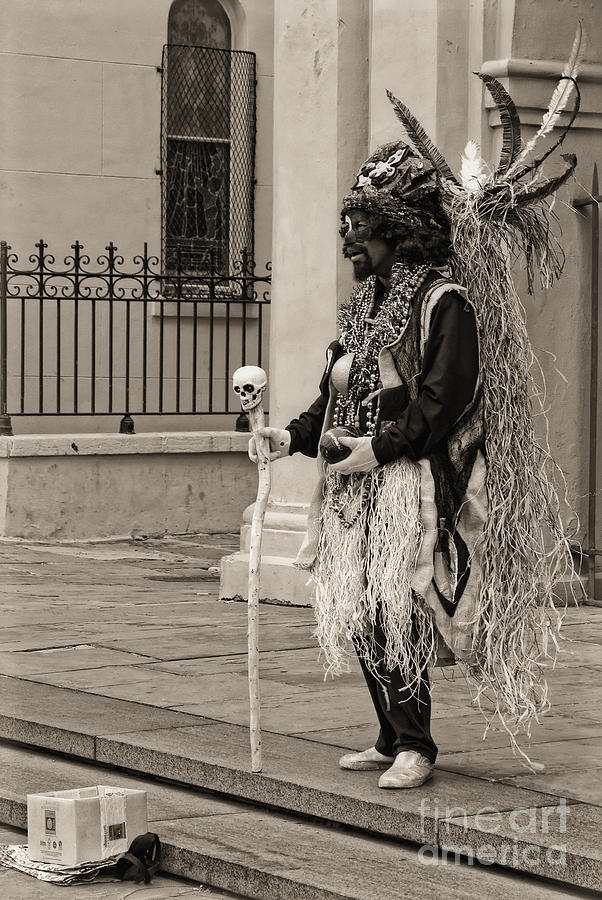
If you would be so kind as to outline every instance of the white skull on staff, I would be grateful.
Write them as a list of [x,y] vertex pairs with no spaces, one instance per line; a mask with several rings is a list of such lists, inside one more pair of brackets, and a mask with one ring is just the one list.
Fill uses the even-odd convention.
[[236,370],[233,375],[233,389],[239,396],[243,410],[248,411],[255,408],[261,403],[264,392],[267,386],[267,377],[266,373],[262,368],[254,366],[245,366]]
[[249,423],[256,449],[259,481],[257,499],[253,509],[249,547],[248,615],[248,658],[250,713],[251,769],[254,774],[262,771],[260,712],[258,626],[258,614],[260,590],[261,549],[263,525],[270,488],[270,446],[268,438],[262,433],[264,428],[264,414],[262,399],[267,386],[267,374],[262,368],[254,366],[243,366],[233,373],[233,389],[239,396],[243,411],[248,412]]

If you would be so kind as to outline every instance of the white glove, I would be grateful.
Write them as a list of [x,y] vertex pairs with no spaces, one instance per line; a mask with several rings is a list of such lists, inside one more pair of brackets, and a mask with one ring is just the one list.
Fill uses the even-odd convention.
[[329,471],[337,472],[344,475],[359,472],[363,473],[370,471],[379,465],[372,448],[372,437],[361,437],[359,438],[343,436],[338,438],[339,443],[343,445],[351,448],[351,454],[343,460],[335,464],[329,464]]
[[[291,436],[290,432],[284,429],[280,429],[269,427],[265,427],[260,430],[260,434],[269,439],[270,459],[273,461],[289,455]],[[257,451],[255,441],[253,434],[250,438],[248,448],[248,454],[251,461],[257,464]]]

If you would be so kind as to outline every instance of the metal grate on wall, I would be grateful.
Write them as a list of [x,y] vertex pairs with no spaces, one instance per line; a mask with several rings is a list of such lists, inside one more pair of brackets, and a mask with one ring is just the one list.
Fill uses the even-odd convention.
[[164,46],[162,72],[162,241],[164,270],[168,272],[182,271],[198,274],[216,272],[225,275],[235,272],[243,259],[253,260],[254,177],[256,124],[255,75],[255,53],[169,44]]

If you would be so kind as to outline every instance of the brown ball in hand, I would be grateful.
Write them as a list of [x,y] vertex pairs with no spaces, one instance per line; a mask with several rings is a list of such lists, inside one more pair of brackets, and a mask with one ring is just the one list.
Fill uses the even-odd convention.
[[348,457],[351,453],[351,448],[340,443],[339,438],[344,436],[347,437],[363,437],[362,432],[354,426],[342,426],[332,428],[325,432],[320,439],[319,450],[321,454],[327,462],[333,464],[341,461]]

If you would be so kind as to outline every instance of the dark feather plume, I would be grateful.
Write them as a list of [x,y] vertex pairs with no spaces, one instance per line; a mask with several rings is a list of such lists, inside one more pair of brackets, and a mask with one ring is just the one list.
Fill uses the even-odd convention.
[[457,180],[441,153],[430,139],[424,129],[410,110],[387,89],[387,95],[394,108],[396,115],[402,123],[410,140],[421,155],[430,161],[442,177],[458,184]]
[[521,205],[527,203],[532,203],[549,195],[555,191],[566,182],[573,172],[577,164],[577,157],[573,154],[560,154],[567,164],[567,167],[562,174],[553,178],[547,179],[532,189],[525,189],[524,193],[516,194],[516,205]]
[[502,148],[498,165],[495,176],[504,175],[520,151],[521,145],[521,123],[513,100],[500,82],[491,75],[476,72],[476,75],[481,79],[494,101],[498,109],[503,130]]

